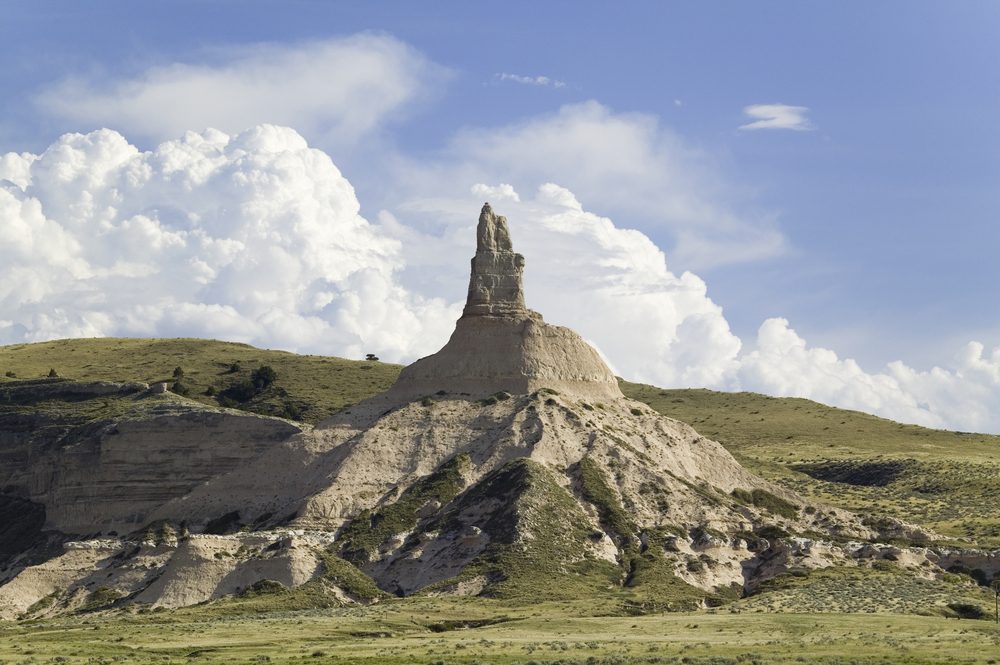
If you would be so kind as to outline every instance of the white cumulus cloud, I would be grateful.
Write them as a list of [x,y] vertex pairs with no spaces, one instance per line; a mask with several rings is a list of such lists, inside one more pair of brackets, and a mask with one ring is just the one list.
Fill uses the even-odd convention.
[[951,368],[936,367],[925,371],[913,369],[901,361],[890,362],[881,372],[867,372],[853,359],[839,357],[833,350],[810,346],[790,326],[787,320],[775,317],[764,322],[758,332],[755,349],[740,358],[736,375],[723,387],[748,389],[772,395],[805,397],[827,404],[864,411],[892,419],[931,427],[1000,433],[1000,346],[987,355],[982,343],[970,342],[956,357]]
[[776,104],[758,104],[746,106],[743,110],[744,114],[755,120],[739,127],[740,130],[755,130],[770,129],[804,131],[814,129],[806,116],[809,110],[806,106],[795,106],[778,103]]
[[189,335],[245,341],[260,345],[357,357],[371,351],[391,360],[410,359],[427,352],[448,335],[457,310],[439,299],[420,297],[399,284],[400,243],[361,217],[353,188],[325,153],[312,148],[292,129],[263,125],[234,136],[215,130],[189,134],[142,152],[111,130],[65,135],[40,155],[4,155],[0,167],[0,226],[5,240],[0,249],[0,342],[32,341],[60,337],[119,335],[158,336]]
[[664,253],[641,232],[617,227],[612,220],[587,211],[570,190],[551,183],[542,184],[533,198],[520,206],[507,204],[497,210],[509,211],[515,243],[526,258],[526,297],[529,305],[543,313],[549,321],[574,328],[596,345],[620,375],[666,385],[715,385],[725,379],[741,346],[738,338],[732,334],[719,306],[709,299],[704,281],[688,271],[678,276],[668,269]]
[[711,160],[647,114],[618,113],[594,101],[564,106],[556,112],[537,116],[521,122],[494,128],[468,128],[456,134],[436,158],[416,161],[400,157],[398,171],[392,175],[394,198],[383,207],[410,210],[431,206],[438,215],[445,201],[476,183],[508,183],[518,191],[532,191],[544,182],[556,182],[574,192],[585,192],[589,206],[641,228],[665,230],[676,241],[670,250],[672,261],[691,269],[772,258],[787,251],[786,240],[770,216],[738,214],[737,196]]
[[404,282],[419,292],[448,294],[446,299],[460,298],[467,280],[467,263],[453,258],[470,255],[478,206],[486,195],[499,202],[493,208],[508,217],[516,249],[526,256],[525,282],[527,305],[543,313],[549,322],[572,327],[594,344],[622,377],[668,387],[705,387],[726,390],[750,390],[772,395],[805,397],[840,407],[861,410],[905,422],[963,430],[1000,432],[1000,346],[989,354],[980,343],[971,343],[957,356],[953,366],[920,371],[897,361],[874,373],[828,349],[810,346],[783,318],[768,319],[761,325],[756,338],[745,343],[733,334],[721,308],[711,300],[706,283],[692,272],[671,272],[663,252],[642,232],[619,227],[612,219],[589,212],[571,190],[549,182],[527,197],[508,185],[496,186],[477,183],[464,195],[451,198],[428,198],[410,202],[398,211],[405,224],[386,212],[381,219],[388,232],[405,240],[402,251],[413,272],[404,274]]
[[191,63],[179,62],[151,67],[131,79],[106,81],[76,77],[59,82],[40,93],[35,101],[42,111],[87,130],[97,127],[113,127],[129,135],[157,141],[177,137],[187,130],[213,127],[232,133],[263,123],[292,126],[313,139],[335,144],[354,143],[438,88],[448,72],[408,45],[388,35],[362,33],[348,37],[293,44],[263,44],[235,47],[199,54],[208,62]]
[[660,385],[754,390],[775,395],[799,396],[929,426],[1000,432],[1000,351],[974,342],[962,349],[951,367],[919,370],[897,361],[874,373],[830,350],[809,346],[783,318],[764,321],[752,345],[734,336],[720,307],[711,300],[706,283],[693,273],[670,271],[664,254],[647,236],[588,210],[570,189],[545,181],[525,197],[512,185],[475,182],[454,196],[413,199],[393,212],[382,211],[374,225],[363,218],[352,187],[329,158],[291,129],[265,125],[232,136],[217,130],[190,133],[142,152],[113,130],[65,135],[42,153],[0,155],[0,343],[87,336],[196,336],[244,341],[263,346],[355,357],[371,351],[389,360],[408,361],[437,349],[447,338],[462,307],[478,209],[487,196],[509,220],[516,248],[526,256],[526,300],[550,321],[576,329],[598,347],[621,376]]
[[491,199],[495,201],[507,201],[520,202],[520,197],[511,184],[503,183],[497,186],[490,186],[480,183],[475,183],[471,189],[472,193],[485,199]]

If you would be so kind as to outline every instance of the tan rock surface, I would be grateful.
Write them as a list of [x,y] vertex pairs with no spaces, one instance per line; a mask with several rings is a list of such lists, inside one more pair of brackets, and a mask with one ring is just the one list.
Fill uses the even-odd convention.
[[441,393],[479,398],[502,391],[514,394],[528,394],[543,387],[596,400],[623,399],[614,375],[594,349],[570,329],[545,323],[541,315],[525,308],[522,280],[525,259],[513,251],[505,217],[495,215],[488,203],[482,208],[477,231],[477,252],[473,259],[467,303],[450,340],[441,350],[406,367],[388,394],[389,399],[400,402]]
[[46,507],[46,528],[79,535],[114,532],[125,534],[150,522],[150,514],[159,506],[186,493],[203,482],[239,467],[302,429],[288,422],[239,412],[208,409],[193,403],[178,407],[171,397],[153,396],[147,399],[164,400],[165,413],[144,419],[125,420],[108,425],[71,445],[54,446],[41,450],[26,437],[11,436],[0,445],[0,485]]

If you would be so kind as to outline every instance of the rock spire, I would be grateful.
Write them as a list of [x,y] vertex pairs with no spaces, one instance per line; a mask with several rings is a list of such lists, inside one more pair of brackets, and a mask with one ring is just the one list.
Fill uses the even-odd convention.
[[448,343],[440,351],[405,367],[386,397],[398,402],[436,394],[448,394],[480,398],[497,393],[526,394],[544,388],[593,400],[613,400],[622,398],[615,376],[594,349],[570,329],[545,323],[541,315],[525,307],[522,281],[525,259],[513,250],[506,218],[496,215],[488,203],[482,207],[477,228],[477,249],[472,261],[467,304]]
[[488,201],[482,208],[477,228],[477,251],[471,262],[471,274],[467,301],[463,314],[467,316],[524,313],[525,309],[522,279],[525,257],[513,251],[506,218],[495,215]]

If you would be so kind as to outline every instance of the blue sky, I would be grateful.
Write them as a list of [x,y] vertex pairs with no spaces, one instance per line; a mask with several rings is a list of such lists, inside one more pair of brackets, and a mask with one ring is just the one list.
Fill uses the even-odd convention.
[[[994,296],[1000,268],[995,256],[1000,243],[1000,134],[994,126],[1000,114],[1000,5],[989,2],[761,2],[507,3],[324,3],[318,2],[4,3],[0,29],[0,152],[41,153],[66,132],[88,132],[106,125],[144,151],[175,135],[114,112],[114,103],[159,67],[221,67],[266,44],[278,50],[363,35],[389,38],[419,60],[404,103],[388,103],[364,132],[326,131],[332,121],[311,110],[294,130],[329,155],[356,190],[363,217],[374,223],[383,211],[435,237],[447,236],[447,227],[433,227],[425,199],[441,200],[442,184],[428,184],[423,172],[466,173],[512,183],[519,193],[549,181],[570,189],[587,212],[610,218],[619,229],[639,229],[663,251],[672,274],[690,270],[707,283],[707,293],[748,352],[763,320],[783,317],[810,346],[831,349],[873,374],[895,359],[919,371],[951,366],[967,341],[976,340],[988,351],[1000,345],[1000,315]],[[597,103],[608,118],[642,128],[663,168],[664,188],[680,190],[661,205],[644,205],[659,189],[655,177],[633,188],[625,166],[616,170],[526,155],[523,169],[505,181],[497,163],[488,168],[456,154],[470,142],[511,141],[521,130],[556,119],[561,109]],[[806,129],[740,129],[754,120],[744,109],[767,103],[801,107]],[[734,221],[705,232],[695,211],[684,224],[672,220],[671,202],[688,190],[705,217],[730,216]],[[74,80],[69,102],[91,110],[80,112],[54,102]],[[277,121],[264,112],[239,115],[251,123]],[[404,270],[416,275],[419,262],[410,257]],[[245,127],[220,127],[231,134]]]

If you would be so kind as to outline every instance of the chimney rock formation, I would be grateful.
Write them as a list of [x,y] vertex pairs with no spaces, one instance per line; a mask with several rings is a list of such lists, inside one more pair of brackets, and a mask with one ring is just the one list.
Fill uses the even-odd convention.
[[477,231],[477,252],[473,258],[467,303],[464,312],[464,316],[485,315],[525,315],[525,310],[522,280],[524,256],[514,253],[505,217],[495,215],[487,202],[480,213]]
[[596,400],[613,400],[622,398],[615,376],[592,347],[570,329],[545,323],[541,315],[525,308],[522,280],[525,259],[513,249],[505,217],[495,215],[488,202],[481,211],[477,231],[477,251],[473,259],[467,303],[448,343],[437,353],[419,360],[404,369],[388,395],[393,400],[404,401],[442,393],[479,398],[503,391],[513,394],[527,394],[542,388]]

